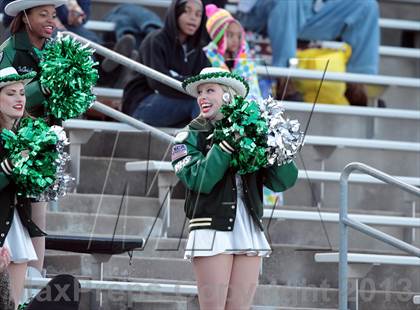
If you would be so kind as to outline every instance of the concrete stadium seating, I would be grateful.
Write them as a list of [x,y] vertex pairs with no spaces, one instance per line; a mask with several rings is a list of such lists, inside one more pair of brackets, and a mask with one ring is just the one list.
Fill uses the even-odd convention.
[[[307,141],[297,161],[300,171],[300,179],[295,187],[284,194],[284,205],[278,207],[266,206],[263,224],[271,241],[273,252],[270,258],[263,261],[260,279],[252,310],[327,310],[338,309],[338,281],[336,257],[330,262],[321,264],[316,261],[334,254],[338,249],[338,211],[339,199],[338,174],[349,161],[362,161],[394,175],[406,177],[419,187],[420,156],[419,147],[420,131],[419,46],[400,47],[402,34],[411,32],[419,43],[418,0],[380,0],[381,12],[381,75],[367,81],[388,88],[382,96],[388,104],[387,109],[350,107],[316,104],[308,132]],[[96,304],[91,293],[102,290],[103,309],[198,310],[197,292],[191,264],[182,258],[187,232],[183,225],[186,219],[183,212],[184,189],[179,183],[170,188],[172,195],[167,197],[168,185],[160,179],[156,169],[151,169],[154,161],[162,161],[170,174],[169,160],[170,144],[160,140],[148,131],[140,131],[123,123],[71,120],[64,122],[65,130],[86,139],[87,143],[74,143],[71,147],[73,174],[80,176],[76,190],[59,201],[57,209],[49,209],[47,216],[47,231],[53,235],[96,236],[100,238],[144,239],[144,247],[133,252],[131,257],[126,254],[115,255],[102,262],[103,280],[99,280],[98,257],[64,251],[48,250],[45,265],[48,277],[60,273],[69,273],[78,276],[85,292],[82,297],[82,309],[91,309]],[[397,309],[416,310],[420,301],[420,277],[417,259],[414,265],[384,265],[384,257],[404,260],[401,252],[357,232],[352,232],[349,237],[350,252],[367,261],[375,266],[359,279],[360,309],[391,310]],[[383,184],[372,184],[369,178],[355,175],[350,190],[350,216],[414,245],[420,246],[420,220],[419,201]],[[102,22],[102,18],[110,8],[120,3],[134,3],[147,6],[163,16],[169,1],[129,0],[93,0],[92,20],[86,26],[95,31],[112,31],[112,24]],[[290,118],[298,118],[305,128],[312,108],[311,104],[284,102]],[[95,92],[102,97],[121,98],[122,90],[96,87]],[[142,160],[144,171],[130,172],[125,169]],[[346,75],[334,77],[340,80],[360,80],[369,77]],[[40,287],[46,279],[34,279],[26,285]],[[298,76],[311,77],[309,72],[292,72]],[[173,136],[177,130],[163,129]],[[266,68],[260,67],[260,73],[266,74]],[[281,74],[290,75],[290,71]]]

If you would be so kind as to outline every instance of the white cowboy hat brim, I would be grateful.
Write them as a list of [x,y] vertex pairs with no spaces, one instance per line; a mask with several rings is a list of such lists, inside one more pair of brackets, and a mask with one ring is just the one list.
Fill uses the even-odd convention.
[[18,15],[21,12],[28,9],[35,7],[47,5],[53,5],[56,7],[58,7],[67,3],[67,0],[17,0],[10,3],[5,7],[4,12],[8,15],[13,17]]
[[198,97],[197,87],[202,84],[213,83],[219,84],[231,87],[238,95],[244,98],[246,97],[249,91],[249,87],[247,82],[241,77],[235,74],[228,72],[219,71],[217,72],[203,73],[185,80],[182,85],[187,93],[194,97]]
[[29,72],[29,73],[21,75],[17,74],[13,74],[2,77],[0,77],[0,89],[6,86],[18,83],[23,83],[24,86],[31,82],[36,75],[36,72]]

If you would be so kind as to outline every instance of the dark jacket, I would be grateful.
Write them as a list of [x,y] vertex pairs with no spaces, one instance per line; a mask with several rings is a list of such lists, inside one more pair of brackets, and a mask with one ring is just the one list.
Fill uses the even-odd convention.
[[[0,247],[3,246],[6,237],[13,221],[15,207],[17,210],[23,225],[27,228],[30,236],[33,237],[45,236],[46,234],[32,221],[30,211],[31,209],[30,200],[25,198],[19,198],[16,202],[16,186],[0,168],[0,243]],[[6,159],[6,152],[0,139],[0,162]]]
[[[205,25],[206,20],[204,10],[200,26],[195,35],[189,38],[185,44],[185,51],[179,39],[179,32],[175,12],[175,8],[178,0],[172,2],[167,12],[165,20],[164,27],[149,34],[142,43],[139,50],[140,58],[139,62],[177,80],[182,81],[187,77],[197,75],[205,67],[211,66],[202,49],[205,43],[203,39],[206,30]],[[128,83],[124,90],[123,103],[123,112],[130,114],[136,109],[138,104],[147,96],[156,91],[163,95],[170,97],[179,98],[191,99],[191,97],[172,88],[164,84],[158,82],[141,74],[137,74],[133,80]]]
[[[177,135],[172,153],[172,162],[176,174],[187,187],[187,193],[185,203],[186,216],[190,219],[189,229],[212,229],[224,231],[233,231],[235,221],[237,201],[237,193],[235,177],[236,173],[230,166],[231,155],[226,152],[218,145],[212,143],[210,136],[214,128],[211,123],[201,118],[197,118],[191,122],[186,130]],[[293,162],[280,166],[274,166],[267,168],[263,168],[253,173],[242,175],[244,198],[244,204],[255,222],[262,229],[261,221],[263,213],[263,185],[276,192],[284,191],[293,186],[297,178],[297,169]]]
[[33,47],[25,30],[23,30],[13,35],[0,46],[0,70],[11,66],[15,68],[19,74],[25,74],[33,71],[37,72],[37,76],[30,83],[25,86],[25,91],[27,103],[26,108],[31,115],[37,117],[44,116],[45,114],[44,108],[42,104],[46,98],[41,90],[39,80],[40,71],[39,64],[40,60]]

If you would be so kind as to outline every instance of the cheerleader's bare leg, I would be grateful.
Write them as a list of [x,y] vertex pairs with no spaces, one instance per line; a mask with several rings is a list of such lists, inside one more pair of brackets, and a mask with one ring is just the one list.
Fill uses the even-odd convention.
[[196,257],[192,260],[197,283],[199,298],[200,310],[224,310],[226,302],[227,295],[232,267],[232,263],[234,259],[233,255],[220,254],[220,255],[205,257]]
[[16,309],[19,304],[20,298],[22,294],[24,286],[25,279],[27,266],[27,263],[21,263],[17,264],[12,262],[8,267],[7,270],[9,274],[11,292],[11,296],[13,299],[16,307]]
[[256,256],[234,255],[231,274],[229,284],[229,288],[225,310],[249,310],[252,304],[258,282],[261,259],[261,257]]
[[[39,260],[31,261],[27,265],[35,268],[42,273],[44,261],[45,251],[45,237],[35,237],[31,239],[34,246],[35,250]],[[32,208],[32,219],[37,226],[42,230],[45,231],[46,227],[46,218],[47,202],[37,202],[31,204]]]

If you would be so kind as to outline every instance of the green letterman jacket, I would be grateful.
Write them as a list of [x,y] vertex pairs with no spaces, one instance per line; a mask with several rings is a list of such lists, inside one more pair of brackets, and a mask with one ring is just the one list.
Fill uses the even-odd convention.
[[0,47],[0,69],[3,69],[7,67],[14,67],[19,74],[25,74],[33,71],[37,72],[37,76],[25,87],[25,92],[27,100],[26,108],[30,114],[36,117],[45,116],[42,104],[46,97],[43,93],[39,81],[40,70],[39,65],[40,60],[33,47],[25,30],[23,30],[13,35],[4,42]]
[[[235,221],[237,201],[237,192],[235,178],[236,173],[230,166],[231,155],[224,151],[225,148],[213,143],[211,138],[214,127],[206,119],[196,118],[184,130],[177,135],[172,151],[172,163],[176,174],[187,187],[187,191],[184,209],[189,222],[189,229],[213,229],[223,231],[232,231]],[[244,203],[250,214],[262,231],[262,225],[263,205],[262,198],[263,185],[276,192],[284,191],[295,184],[298,172],[295,164],[293,162],[280,166],[274,166],[267,168],[263,168],[254,173],[242,175],[244,198]]]

